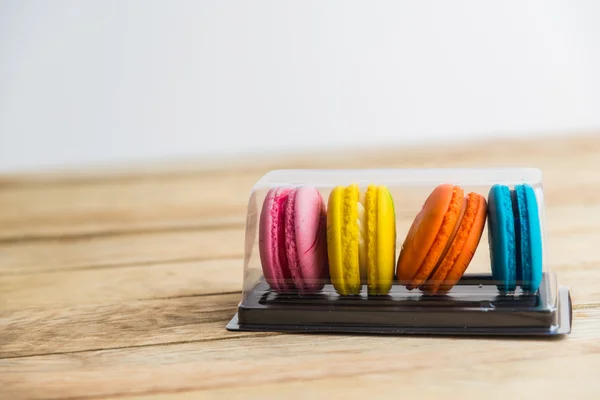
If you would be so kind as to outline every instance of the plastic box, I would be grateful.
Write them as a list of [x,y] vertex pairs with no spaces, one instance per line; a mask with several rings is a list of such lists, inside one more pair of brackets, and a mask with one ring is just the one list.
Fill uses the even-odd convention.
[[[278,170],[269,172],[253,187],[248,205],[242,298],[236,314],[226,327],[230,330],[295,332],[321,331],[388,334],[559,335],[571,333],[572,307],[568,289],[558,285],[556,274],[550,270],[546,259],[544,225],[544,201],[541,170],[525,168],[501,169],[401,169],[345,170]],[[398,262],[402,251],[428,254],[431,249],[404,249],[412,225],[424,207],[425,202],[437,187],[448,184],[460,186],[466,195],[472,192],[480,194],[485,200],[485,218],[480,238],[472,256],[455,250],[455,256],[470,259],[457,281],[435,283],[442,286],[449,282],[444,293],[427,293],[422,287],[407,289],[408,280],[401,281]],[[266,197],[272,188],[316,188],[323,200],[325,216],[321,223],[327,225],[327,232],[316,233],[320,240],[327,240],[326,273],[311,285],[313,290],[295,290],[293,282],[288,282],[286,290],[278,289],[265,278],[265,261],[259,246],[262,220],[261,216]],[[383,186],[391,196],[393,217],[387,208],[387,218],[393,218],[391,242],[385,242],[384,237],[391,234],[389,219],[386,225],[387,233],[380,231],[377,236],[388,245],[379,254],[388,254],[387,269],[393,248],[393,269],[390,286],[386,282],[380,293],[371,293],[367,274],[360,279],[358,291],[342,294],[339,268],[351,268],[357,267],[350,260],[357,260],[353,252],[356,244],[343,239],[342,247],[353,254],[347,260],[338,258],[337,247],[330,244],[340,237],[333,234],[334,209],[331,196],[336,187],[348,188],[352,184],[358,185],[363,203],[368,185]],[[524,233],[531,242],[529,252],[539,251],[540,280],[533,290],[524,290],[519,281],[527,272],[517,273],[515,288],[508,288],[497,278],[512,267],[501,264],[520,265],[525,272],[525,260],[521,265],[518,251],[525,252],[519,245],[512,259],[505,257],[492,263],[493,256],[498,256],[500,246],[492,253],[492,242],[496,240],[503,244],[521,242],[519,212],[514,208],[515,238],[502,237],[502,228],[494,228],[498,233],[492,234],[490,218],[498,211],[498,201],[490,202],[491,189],[504,184],[510,191],[518,185],[526,185],[532,189],[537,206],[537,215],[529,215],[530,232]],[[433,264],[435,272],[458,235],[457,221],[444,250]],[[295,219],[296,228],[304,228],[305,221],[301,215]],[[278,233],[281,239],[286,227],[280,225]],[[419,271],[418,263],[404,267]],[[280,222],[286,204],[280,203]],[[379,209],[384,216],[385,206],[380,201]],[[280,261],[286,257],[285,249],[281,249]],[[370,262],[374,272],[379,267]],[[466,215],[462,210],[458,222]],[[537,240],[534,233],[537,227],[539,234]],[[288,270],[286,278],[292,281]],[[344,222],[344,216],[336,220]]]

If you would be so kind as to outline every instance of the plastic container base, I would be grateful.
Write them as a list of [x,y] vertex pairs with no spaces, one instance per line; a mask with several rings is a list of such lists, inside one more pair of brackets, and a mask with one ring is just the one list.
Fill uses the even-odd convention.
[[292,295],[279,295],[271,291],[263,279],[250,291],[245,294],[236,314],[226,327],[231,331],[314,332],[407,335],[468,335],[505,336],[561,336],[570,333],[572,321],[572,307],[569,290],[559,286],[555,305],[546,304],[550,285],[548,275],[544,274],[540,288],[536,294],[526,294],[519,291],[509,295],[500,295],[490,275],[467,275],[445,296],[422,296],[418,290],[409,291],[402,286],[394,285],[387,296],[368,297],[364,286],[361,295],[349,297],[339,297],[331,285],[326,285],[322,293],[308,296]]

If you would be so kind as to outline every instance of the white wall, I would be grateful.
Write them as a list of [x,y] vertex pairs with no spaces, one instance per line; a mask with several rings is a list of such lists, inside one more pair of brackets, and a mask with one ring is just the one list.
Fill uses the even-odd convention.
[[600,127],[600,2],[590,1],[345,1],[58,1],[0,1],[0,170],[218,153],[337,145],[405,143],[429,139],[574,130]]

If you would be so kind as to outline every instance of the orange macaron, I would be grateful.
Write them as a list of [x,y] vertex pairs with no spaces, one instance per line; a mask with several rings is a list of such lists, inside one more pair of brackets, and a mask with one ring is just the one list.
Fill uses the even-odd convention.
[[397,280],[410,290],[418,288],[427,294],[445,294],[461,279],[471,260],[480,241],[487,216],[487,202],[482,195],[475,193],[464,194],[464,190],[459,186],[448,184],[441,184],[432,191],[414,220],[404,241],[397,264]]

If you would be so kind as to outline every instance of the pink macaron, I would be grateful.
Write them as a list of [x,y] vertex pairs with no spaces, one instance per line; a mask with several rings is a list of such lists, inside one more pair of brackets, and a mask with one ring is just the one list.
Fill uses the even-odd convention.
[[327,263],[326,220],[326,208],[322,196],[315,187],[305,187],[291,188],[272,188],[268,193],[264,201],[260,218],[259,233],[259,249],[263,272],[265,278],[271,289],[279,293],[297,293],[304,294],[315,293],[321,290],[327,280],[329,272]]

